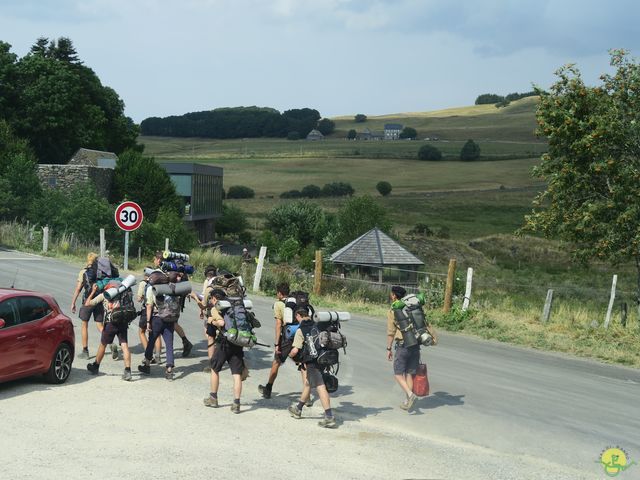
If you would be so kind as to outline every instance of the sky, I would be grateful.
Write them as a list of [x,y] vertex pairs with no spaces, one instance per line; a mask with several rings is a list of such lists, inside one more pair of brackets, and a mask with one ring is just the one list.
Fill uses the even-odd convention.
[[473,104],[479,93],[529,92],[534,84],[546,88],[554,82],[554,71],[568,63],[576,63],[587,83],[598,84],[600,74],[610,72],[608,50],[624,47],[634,56],[640,55],[640,37],[637,26],[640,15],[640,2],[633,0],[518,0],[85,0],[0,0],[0,40],[11,44],[13,52],[23,57],[38,37],[70,37],[82,61],[96,72],[103,83],[115,89],[126,104],[125,113],[137,122],[152,116],[168,116],[223,107],[256,105],[284,109],[313,107],[326,117],[361,113],[372,115],[436,110]]

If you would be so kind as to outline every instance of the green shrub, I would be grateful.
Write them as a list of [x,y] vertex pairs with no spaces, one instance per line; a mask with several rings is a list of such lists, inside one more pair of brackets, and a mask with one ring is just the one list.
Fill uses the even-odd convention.
[[232,205],[227,203],[223,203],[223,213],[221,218],[216,221],[215,230],[218,235],[239,234],[245,231],[250,226],[245,212],[235,205]]
[[476,160],[480,158],[480,153],[481,153],[479,145],[475,142],[473,140],[469,139],[464,145],[461,150],[460,155],[460,159],[464,161],[472,161]]
[[334,182],[329,184],[325,184],[322,189],[322,196],[329,197],[351,196],[356,192],[353,188],[350,183],[342,182]]
[[319,198],[322,194],[322,190],[319,186],[313,185],[305,185],[307,186],[303,187],[300,193],[302,197],[309,198]]
[[425,144],[419,149],[418,154],[418,159],[428,161],[438,161],[442,159],[442,155],[441,151],[437,148],[431,145]]
[[235,185],[237,186],[232,186],[228,189],[226,198],[231,199],[238,199],[255,198],[255,191],[249,187],[240,185]]
[[287,139],[292,141],[299,140],[300,140],[300,133],[296,131],[289,131],[287,135]]
[[392,190],[392,187],[390,183],[386,181],[381,181],[377,183],[376,188],[379,193],[383,196],[386,196],[390,194]]

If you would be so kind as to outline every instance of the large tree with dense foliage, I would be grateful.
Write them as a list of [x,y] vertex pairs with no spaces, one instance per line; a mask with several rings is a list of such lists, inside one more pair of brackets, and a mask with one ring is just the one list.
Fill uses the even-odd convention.
[[130,150],[119,156],[117,161],[114,174],[114,183],[112,191],[112,202],[118,202],[124,199],[134,201],[142,207],[145,215],[145,219],[154,222],[160,209],[164,207],[181,215],[182,211],[182,201],[176,193],[175,187],[166,170],[156,163],[153,157],[146,156],[136,150]]
[[525,231],[535,231],[570,242],[576,257],[584,260],[599,259],[617,262],[634,258],[638,271],[638,298],[640,306],[640,200],[640,65],[629,58],[624,51],[612,51],[610,63],[616,72],[601,76],[602,84],[595,86],[586,86],[578,69],[574,65],[565,66],[556,72],[558,79],[548,92],[537,91],[541,98],[537,113],[538,133],[549,139],[549,149],[534,172],[536,176],[545,180],[548,188],[535,199],[533,213],[526,217]]
[[0,42],[0,113],[0,117],[8,121],[18,136],[27,139],[41,163],[66,163],[77,149],[81,147],[112,151],[119,153],[136,145],[137,130],[131,119],[124,116],[124,104],[113,89],[103,86],[95,73],[81,62],[71,40],[63,37],[56,41],[40,38],[32,47],[30,53],[19,59],[10,52],[10,45]]

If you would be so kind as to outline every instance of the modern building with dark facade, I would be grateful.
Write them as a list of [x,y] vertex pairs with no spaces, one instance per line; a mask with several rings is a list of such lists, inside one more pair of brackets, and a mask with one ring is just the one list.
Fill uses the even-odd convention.
[[185,222],[191,225],[197,233],[200,243],[206,243],[212,241],[215,237],[215,221],[222,216],[223,186],[223,168],[214,166],[191,163],[158,163],[167,171],[176,188],[177,193],[183,200]]

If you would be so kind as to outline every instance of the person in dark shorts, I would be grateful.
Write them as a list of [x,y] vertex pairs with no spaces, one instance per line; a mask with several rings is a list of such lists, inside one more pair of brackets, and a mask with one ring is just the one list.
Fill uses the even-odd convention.
[[[387,316],[387,357],[388,361],[393,361],[394,378],[405,394],[406,398],[400,406],[403,410],[410,410],[413,406],[417,397],[412,391],[413,383],[413,376],[416,374],[420,359],[420,344],[409,347],[404,347],[402,333],[395,322],[394,311],[390,309]],[[406,290],[400,286],[393,286],[391,289],[390,298],[392,303],[403,298],[406,294]],[[395,349],[395,359],[393,353],[393,349]],[[396,348],[392,348],[393,344]]]
[[218,408],[219,373],[227,362],[228,363],[233,379],[234,384],[233,389],[234,399],[230,409],[234,413],[240,413],[240,399],[242,391],[242,385],[243,377],[246,378],[247,372],[244,361],[244,352],[242,347],[228,342],[223,334],[225,327],[225,321],[215,307],[218,301],[226,297],[222,290],[214,289],[210,297],[210,316],[207,323],[219,329],[216,338],[216,347],[210,362],[211,368],[210,394],[204,401],[205,406]]
[[289,356],[298,359],[304,383],[304,387],[297,405],[290,405],[289,412],[293,418],[300,419],[302,415],[302,409],[309,400],[311,395],[311,389],[315,389],[320,400],[325,413],[324,418],[318,422],[318,426],[325,428],[337,428],[337,423],[332,410],[330,402],[330,395],[325,385],[322,370],[315,360],[309,359],[306,352],[305,337],[303,331],[314,326],[314,322],[309,316],[307,308],[296,310],[295,315],[300,327],[296,332],[294,337],[292,349]]
[[95,252],[90,252],[87,256],[87,261],[86,266],[79,271],[71,305],[71,312],[76,314],[76,302],[82,291],[82,302],[78,316],[82,322],[81,327],[82,351],[78,354],[78,358],[89,359],[88,342],[88,322],[93,314],[94,321],[103,323],[104,311],[101,303],[93,307],[86,307],[84,304],[90,293],[92,287],[89,283],[86,274],[87,269],[89,269],[98,256]]
[[98,373],[101,361],[103,360],[107,345],[112,344],[117,336],[122,349],[125,367],[124,373],[121,378],[126,381],[131,381],[132,377],[131,372],[131,355],[128,346],[128,337],[127,335],[128,325],[118,326],[111,322],[109,312],[114,305],[105,299],[104,294],[100,294],[94,297],[98,287],[94,285],[92,290],[85,303],[86,306],[96,306],[100,304],[103,306],[103,310],[106,314],[104,320],[104,327],[101,333],[101,339],[96,356],[95,361],[87,365],[87,370],[94,375]]
[[259,385],[259,391],[265,399],[271,398],[272,387],[277,377],[280,366],[285,362],[288,357],[292,347],[292,339],[286,339],[285,332],[286,326],[284,322],[285,300],[291,291],[288,283],[282,283],[276,286],[276,300],[273,307],[275,322],[275,332],[274,355],[268,381],[265,385]]

